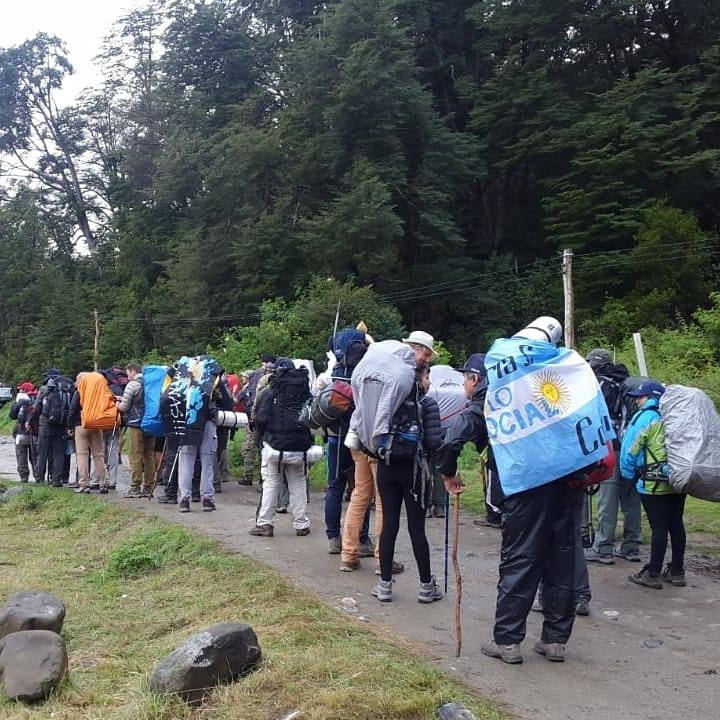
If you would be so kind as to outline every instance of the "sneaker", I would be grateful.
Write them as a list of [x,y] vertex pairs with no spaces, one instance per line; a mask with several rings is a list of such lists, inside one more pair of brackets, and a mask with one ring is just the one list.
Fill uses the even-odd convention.
[[372,589],[370,593],[381,602],[392,602],[392,580],[388,581],[379,580],[376,585]]
[[296,535],[299,536],[306,536],[310,534],[310,528],[299,528],[301,529],[296,529]]
[[[54,482],[53,481],[52,486],[56,488],[61,488],[63,487],[63,483],[61,482]],[[91,486],[91,489],[97,489],[97,487],[95,487]]]
[[428,583],[420,583],[418,598],[418,601],[422,603],[431,603],[443,599],[443,594],[436,582],[434,575]]
[[81,494],[85,493],[89,494],[91,491],[89,487],[90,486],[78,486],[78,488],[73,491],[77,494]]
[[684,570],[677,571],[673,571],[670,565],[667,565],[661,575],[661,580],[666,583],[670,584],[674,586],[683,587],[687,585],[685,577]]
[[178,508],[180,513],[190,513],[190,502],[188,498],[184,498],[180,500]]
[[72,489],[80,488],[79,483],[74,482],[72,483],[68,483],[67,488]]
[[157,497],[157,502],[163,504],[177,504],[177,496],[169,496],[165,494]]
[[633,548],[633,549],[614,551],[614,556],[625,560],[631,562],[641,562],[641,559],[639,551],[637,548]]
[[252,486],[252,480],[249,480],[242,478],[238,480],[238,485],[243,486]]
[[130,490],[126,492],[123,494],[123,498],[128,499],[137,499],[141,497],[142,497],[141,494],[140,490],[136,490],[130,489]]
[[257,525],[249,531],[249,534],[253,536],[266,537],[273,537],[274,533],[274,529],[272,525],[266,524],[261,525]]
[[[96,491],[100,489],[100,484],[97,482],[92,482],[94,483],[90,483],[89,487],[91,491]],[[59,486],[63,485],[62,484],[61,482]]]
[[276,508],[276,513],[281,514],[287,514],[288,512],[288,506],[284,505]]
[[358,557],[362,558],[365,557],[374,557],[374,544],[368,540],[368,542],[360,544],[358,548]]
[[99,489],[100,494],[108,494],[109,490],[110,489],[106,486],[104,486]]
[[591,548],[585,551],[585,558],[586,562],[592,562],[600,564],[609,565],[614,565],[614,560],[612,554],[608,553],[600,553]]
[[[391,573],[394,575],[399,574],[403,572],[405,568],[403,563],[399,561],[393,560],[392,563]],[[379,564],[375,569],[375,573],[378,577],[381,574]]]
[[546,643],[539,639],[534,645],[533,649],[537,653],[544,656],[548,661],[555,662],[565,662],[565,643]]
[[340,554],[342,550],[342,541],[340,536],[338,536],[329,539],[329,545],[328,550],[329,554]]
[[590,613],[589,602],[587,599],[582,598],[577,601],[576,606],[576,616],[589,616]]
[[355,560],[342,561],[340,568],[339,568],[341,572],[352,572],[358,570],[361,566],[360,559],[353,559]]
[[499,645],[494,642],[488,642],[481,645],[481,652],[488,657],[499,659],[508,664],[522,664],[523,660],[520,650],[519,644]]
[[663,586],[660,576],[655,576],[651,575],[647,566],[639,572],[628,576],[628,580],[632,583],[655,589],[661,589]]
[[214,511],[217,509],[213,499],[207,497],[202,499],[202,512],[208,512]]

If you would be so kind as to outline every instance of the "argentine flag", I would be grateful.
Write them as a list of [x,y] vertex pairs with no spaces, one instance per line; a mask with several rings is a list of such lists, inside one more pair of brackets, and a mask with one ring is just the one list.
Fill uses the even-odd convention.
[[490,443],[494,455],[503,492],[508,496],[540,486],[581,469],[605,457],[607,453],[606,443],[615,437],[607,407],[594,374],[590,367],[577,352],[545,342],[518,338],[496,340],[486,356],[485,364],[488,377],[488,387],[485,404],[485,415]]

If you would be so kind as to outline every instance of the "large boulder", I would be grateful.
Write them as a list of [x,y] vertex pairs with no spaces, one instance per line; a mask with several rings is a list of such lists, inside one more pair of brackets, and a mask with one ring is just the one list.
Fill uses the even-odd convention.
[[26,591],[11,596],[0,611],[0,638],[12,633],[24,630],[49,630],[59,634],[64,621],[66,610],[64,603],[54,595],[41,591]]
[[212,626],[191,637],[162,661],[155,669],[149,683],[150,690],[160,693],[176,693],[191,702],[201,700],[206,691],[217,684],[229,682],[248,672],[256,666],[261,657],[261,652],[255,632],[248,625],[240,623],[226,623]]
[[65,677],[68,667],[68,658],[64,640],[56,633],[46,630],[27,630],[10,634],[0,640],[0,675],[6,694],[10,699],[31,702],[46,699]]

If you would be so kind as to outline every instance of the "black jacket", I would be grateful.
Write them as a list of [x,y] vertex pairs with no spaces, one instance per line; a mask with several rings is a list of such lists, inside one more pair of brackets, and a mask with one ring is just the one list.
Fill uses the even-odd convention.
[[423,438],[423,444],[426,451],[432,453],[440,449],[443,442],[443,435],[441,426],[439,406],[434,398],[424,395],[420,401],[424,433]]
[[18,435],[26,435],[29,433],[27,426],[31,417],[33,405],[33,400],[27,399],[13,402],[10,408],[9,414],[9,418],[16,421],[12,434],[14,438]]

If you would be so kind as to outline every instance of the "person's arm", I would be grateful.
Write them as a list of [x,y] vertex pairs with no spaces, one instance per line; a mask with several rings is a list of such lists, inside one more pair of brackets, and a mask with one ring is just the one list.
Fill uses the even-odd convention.
[[117,403],[117,407],[120,412],[124,414],[128,413],[136,396],[137,396],[141,389],[141,384],[136,380],[130,380],[127,384],[123,393],[122,399]]
[[80,425],[82,407],[81,409],[80,396],[78,390],[75,390],[72,397],[69,410],[67,426],[69,434],[73,434],[76,426]]
[[[637,414],[627,427],[622,440],[620,455],[620,473],[623,478],[630,481],[635,479],[639,470],[644,463],[644,430],[646,423],[646,418],[641,415],[639,418]],[[648,417],[651,413],[642,413]]]
[[445,439],[437,456],[436,467],[442,474],[447,491],[454,495],[463,491],[464,487],[457,473],[457,462],[465,443],[473,441],[479,447],[485,447],[488,441],[486,425],[482,413],[477,411],[470,407],[458,415],[454,423],[447,429]]

